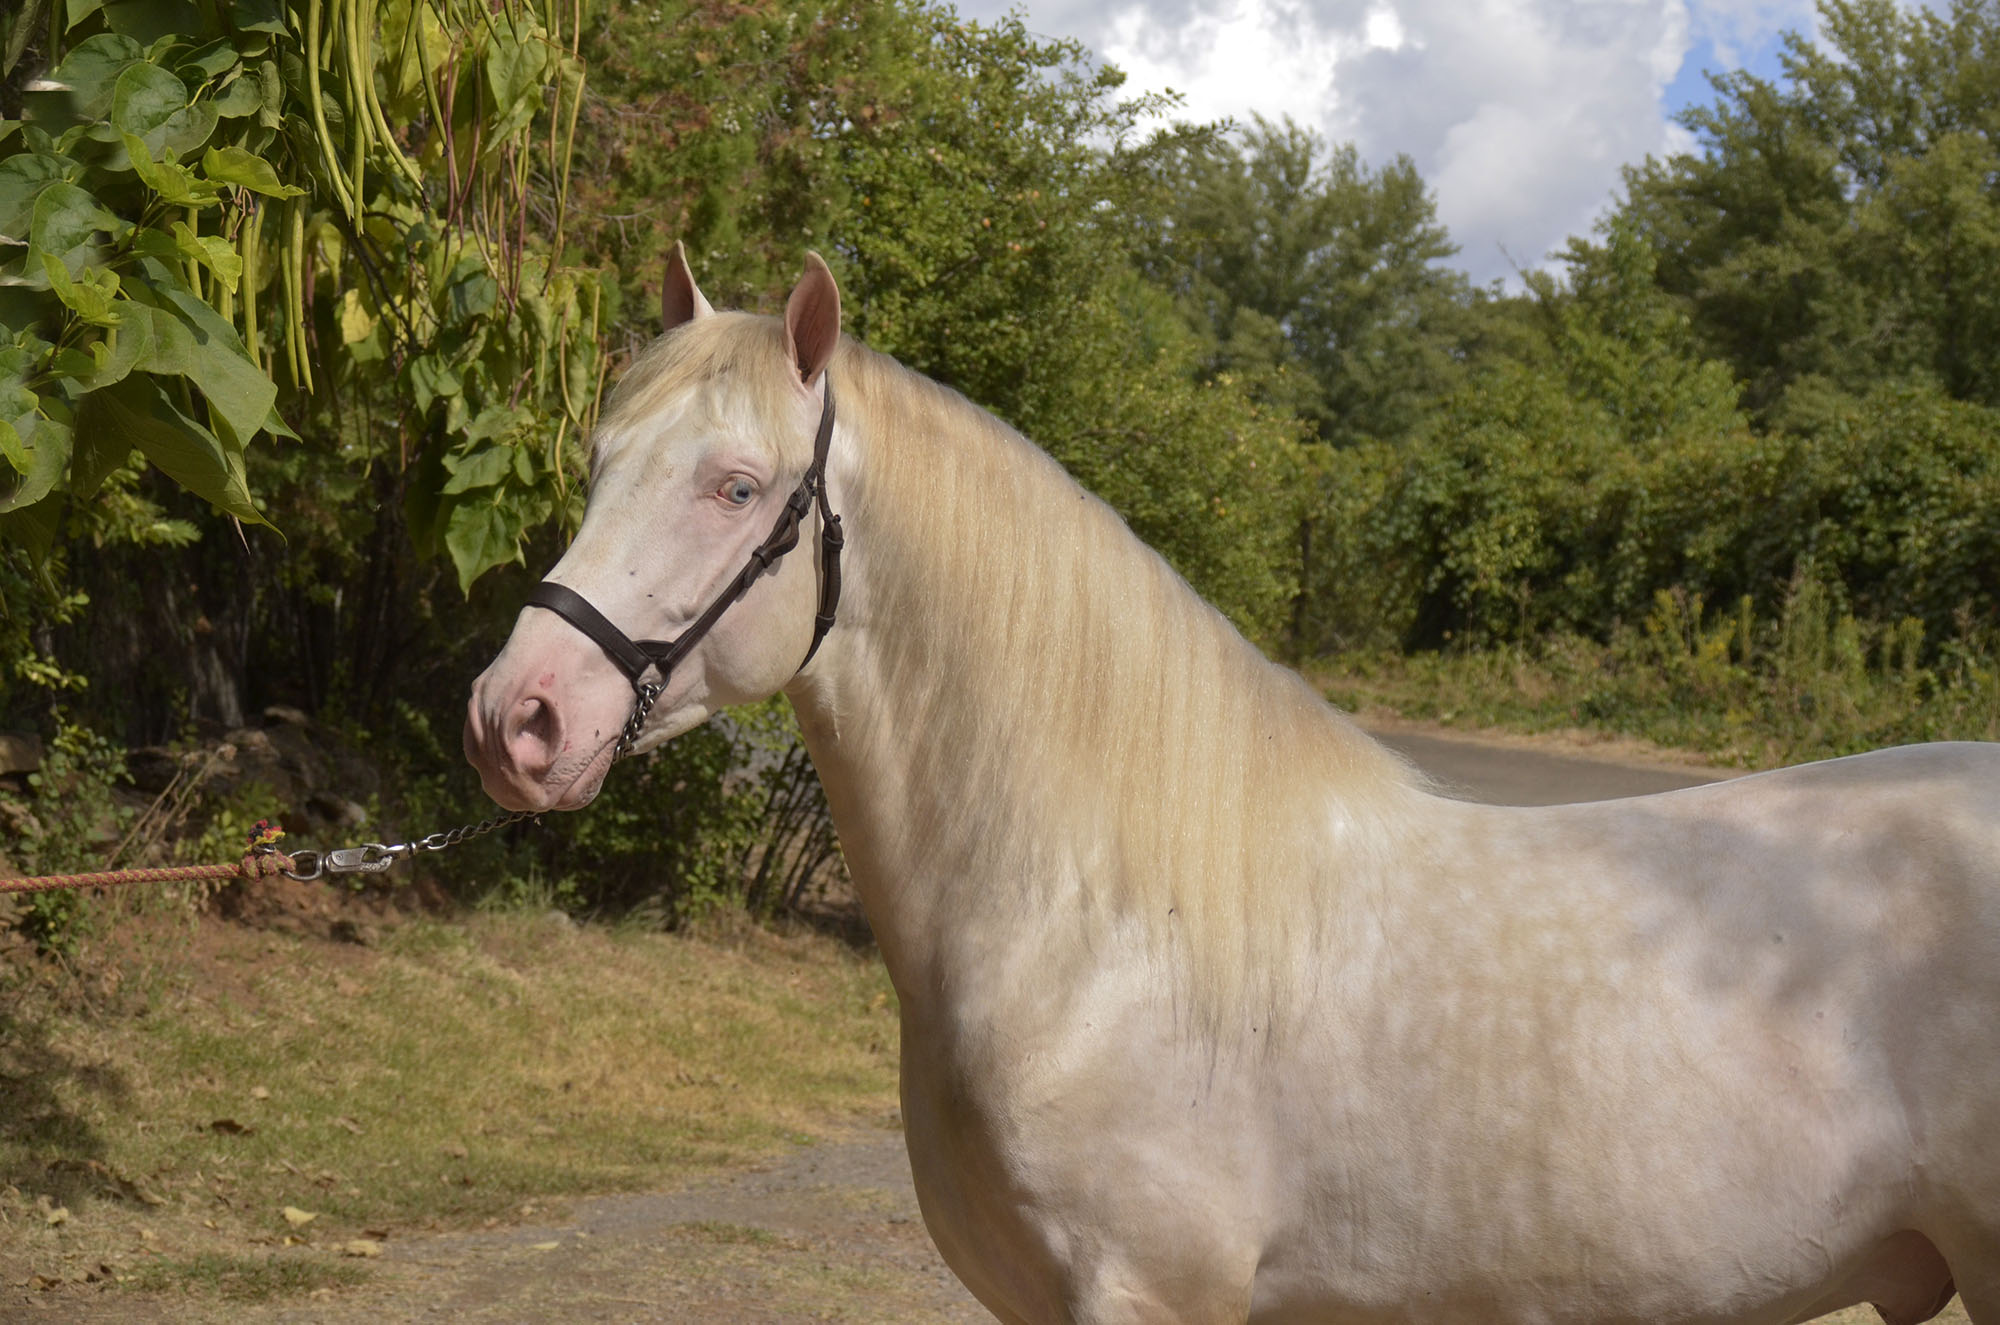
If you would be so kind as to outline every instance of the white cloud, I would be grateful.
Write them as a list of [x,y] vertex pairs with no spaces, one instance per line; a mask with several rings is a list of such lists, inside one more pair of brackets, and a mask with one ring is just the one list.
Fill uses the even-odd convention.
[[1185,114],[1200,121],[1230,118],[1246,122],[1254,112],[1273,119],[1286,114],[1304,123],[1320,124],[1336,117],[1335,75],[1345,41],[1323,27],[1300,0],[1232,0],[1217,13],[1197,13],[1171,26],[1159,22],[1147,6],[1134,4],[1115,12],[1096,46],[1100,54],[1126,72],[1134,89],[1172,89],[1186,97]]
[[1735,0],[1718,4],[1713,0],[1695,5],[1694,36],[1711,43],[1717,60],[1726,68],[1740,65],[1782,31],[1795,30],[1812,36],[1818,33],[1818,15],[1815,0]]
[[1335,140],[1352,140],[1372,162],[1409,154],[1436,193],[1440,215],[1461,247],[1461,264],[1479,281],[1510,275],[1513,263],[1535,267],[1569,235],[1585,231],[1616,195],[1622,166],[1687,146],[1688,136],[1667,120],[1661,97],[1698,45],[1725,68],[1765,48],[1780,28],[1812,29],[1812,0],[1126,0],[1110,6],[1079,0],[969,0],[958,7],[973,17],[1020,11],[1031,30],[1078,38],[1127,72],[1134,92],[1172,88],[1186,96],[1185,116],[1198,120],[1289,115]]

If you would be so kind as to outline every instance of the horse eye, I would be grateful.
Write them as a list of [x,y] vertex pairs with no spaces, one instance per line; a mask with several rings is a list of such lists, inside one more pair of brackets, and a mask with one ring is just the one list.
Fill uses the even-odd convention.
[[748,503],[755,494],[755,487],[748,478],[738,477],[727,481],[720,490],[720,496],[733,505],[742,506]]

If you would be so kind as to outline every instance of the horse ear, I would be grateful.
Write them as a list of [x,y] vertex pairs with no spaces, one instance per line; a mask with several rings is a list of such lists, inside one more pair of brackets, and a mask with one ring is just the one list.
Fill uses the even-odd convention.
[[785,326],[788,351],[803,383],[810,387],[831,361],[839,339],[841,314],[838,288],[830,269],[817,253],[808,252],[803,276],[788,298],[785,314]]
[[713,314],[713,309],[696,285],[681,242],[676,240],[668,259],[662,297],[662,332],[670,331],[688,321]]

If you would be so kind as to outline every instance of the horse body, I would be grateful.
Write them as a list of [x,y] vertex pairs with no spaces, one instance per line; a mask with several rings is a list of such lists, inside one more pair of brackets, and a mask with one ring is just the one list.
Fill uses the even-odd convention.
[[[1980,1325],[2000,1319],[2000,829],[2000,746],[1920,746],[1629,802],[1525,811],[1450,802],[1251,647],[1042,454],[961,400],[838,338],[837,295],[809,274],[782,325],[697,311],[622,388],[599,446],[599,486],[576,546],[553,574],[638,630],[681,622],[751,537],[708,499],[718,475],[744,471],[781,493],[816,409],[808,387],[830,371],[842,393],[828,482],[853,542],[839,624],[809,665],[787,681],[809,635],[811,574],[787,563],[766,576],[665,690],[641,748],[698,722],[715,705],[783,687],[795,706],[902,1007],[904,1119],[918,1194],[940,1252],[983,1302],[1005,1321],[1791,1322],[1866,1299],[1896,1325],[1928,1319],[1957,1286]],[[547,808],[588,800],[629,705],[609,664],[548,613],[528,613],[475,691],[467,747],[503,803]],[[669,567],[663,605],[632,568]]]

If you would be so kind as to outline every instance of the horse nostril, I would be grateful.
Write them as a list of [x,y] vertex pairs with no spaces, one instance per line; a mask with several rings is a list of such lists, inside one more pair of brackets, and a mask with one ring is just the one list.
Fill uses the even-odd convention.
[[544,772],[553,764],[559,748],[561,728],[560,719],[555,706],[543,697],[532,696],[522,700],[510,713],[506,725],[505,744],[517,767],[532,775]]

